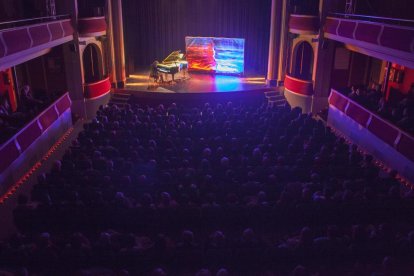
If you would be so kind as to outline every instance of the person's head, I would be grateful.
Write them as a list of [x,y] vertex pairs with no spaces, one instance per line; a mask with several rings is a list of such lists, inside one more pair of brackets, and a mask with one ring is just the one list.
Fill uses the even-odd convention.
[[253,241],[255,237],[255,234],[253,230],[254,229],[248,228],[243,231],[242,236],[243,241],[248,242],[249,242]]
[[216,276],[226,276],[230,275],[230,274],[227,269],[223,268],[222,268],[218,270],[216,274]]
[[200,269],[196,274],[196,276],[210,276],[212,275],[210,271],[207,269]]
[[151,273],[150,275],[153,276],[165,276],[168,274],[163,270],[165,269],[159,268],[155,268]]
[[192,231],[188,230],[184,230],[181,235],[181,240],[182,238],[183,243],[188,244],[192,244],[194,241],[194,235]]
[[171,197],[169,193],[167,192],[162,192],[161,195],[161,201],[165,204],[169,204],[171,200]]
[[220,161],[221,167],[226,168],[230,166],[230,162],[229,158],[225,157],[222,157]]
[[308,275],[308,274],[305,267],[300,265],[299,265],[293,270],[291,275],[294,276],[304,276]]
[[308,227],[304,227],[301,229],[300,236],[300,242],[303,243],[308,243],[312,241],[312,230]]
[[30,92],[30,86],[26,85],[24,85],[21,90],[24,95],[28,95]]
[[53,163],[52,171],[55,172],[60,172],[62,167],[62,165],[61,161],[57,160]]

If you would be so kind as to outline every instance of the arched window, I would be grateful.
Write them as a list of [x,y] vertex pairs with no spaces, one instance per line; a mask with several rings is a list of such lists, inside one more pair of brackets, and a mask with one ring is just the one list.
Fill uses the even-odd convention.
[[293,59],[291,71],[291,76],[304,80],[312,80],[313,64],[314,56],[312,46],[308,42],[304,41],[296,45],[293,55]]
[[89,83],[98,81],[102,79],[103,77],[103,73],[102,60],[100,50],[97,45],[92,44],[88,44],[90,45],[87,45],[83,53],[83,59],[84,79],[85,83]]

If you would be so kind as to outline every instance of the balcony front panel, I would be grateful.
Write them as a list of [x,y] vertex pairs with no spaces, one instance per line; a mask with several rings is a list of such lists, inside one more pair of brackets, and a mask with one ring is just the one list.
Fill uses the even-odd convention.
[[414,183],[414,137],[400,129],[391,123],[340,93],[332,89],[329,98],[329,104],[328,125],[333,127],[347,137],[354,143],[355,143],[365,151],[373,155],[384,164],[398,171],[400,175]]
[[410,135],[403,134],[398,144],[397,148],[400,153],[404,155],[411,160],[414,161],[414,138],[409,136]]
[[20,151],[19,147],[20,147],[16,142],[15,140],[9,140],[9,141],[5,143],[1,148],[0,146],[0,156],[2,156],[2,158],[0,158],[0,174],[9,167],[10,164],[20,155]]
[[377,35],[371,35],[374,34],[378,34],[381,30],[381,26],[379,25],[375,25],[367,23],[358,23],[358,27],[355,33],[355,38],[358,40],[363,41],[369,43],[376,44],[377,42]]
[[313,85],[312,81],[303,80],[286,75],[285,78],[284,83],[285,89],[286,89],[293,93],[305,96],[309,96],[313,95]]
[[3,32],[2,35],[3,40],[6,51],[5,55],[11,55],[25,50],[30,48],[31,46],[31,38],[26,27],[25,29],[20,29],[8,31]]
[[81,37],[92,37],[104,35],[106,34],[107,26],[106,22],[105,17],[90,17],[86,18],[82,18],[78,19],[78,27],[79,33]]
[[[2,175],[7,168],[14,162],[25,154],[25,150],[29,148],[33,144],[44,135],[51,125],[58,121],[71,107],[71,101],[68,93],[66,93],[53,103],[49,107],[30,122],[13,137],[3,144],[3,146],[0,145],[0,180],[4,180],[4,175]],[[59,110],[59,116],[56,111],[56,110]],[[2,189],[1,184],[0,186],[0,192]]]
[[69,19],[65,19],[63,20],[49,22],[2,30],[0,32],[0,69],[8,68],[24,62],[42,54],[41,52],[64,43],[73,40],[73,29]]
[[99,98],[109,93],[111,89],[111,84],[109,80],[109,77],[108,77],[104,79],[96,82],[85,84],[84,83],[84,88],[85,98],[90,100]]
[[289,30],[291,33],[302,34],[317,34],[319,31],[319,16],[309,15],[291,14],[289,20]]
[[324,27],[325,37],[344,43],[350,50],[356,51],[364,54],[410,67],[414,67],[414,28],[405,26],[393,25],[377,22],[371,22],[353,19],[348,19],[328,17]]
[[41,128],[40,124],[37,123],[37,121],[32,122],[32,123],[27,125],[19,134],[16,138],[22,152],[26,150],[37,138],[41,136],[42,132],[42,128]]
[[392,147],[396,148],[401,154],[406,155],[407,158],[414,161],[414,154],[412,154],[414,150],[414,138],[410,135],[404,132],[394,125],[385,120],[362,106],[338,92],[332,89],[329,99],[329,104],[339,110],[344,114],[351,118],[354,121],[366,129],[385,143]]
[[395,27],[385,26],[383,31],[379,39],[380,45],[402,51],[414,54],[414,29],[407,29],[399,27]]
[[47,25],[40,25],[38,26],[30,27],[29,29],[30,35],[33,40],[33,44],[32,45],[33,47],[44,44],[48,43],[50,40],[50,35],[49,30],[47,27]]
[[370,117],[370,113],[366,110],[365,109],[361,109],[359,106],[351,102],[350,101],[349,105],[346,110],[346,114],[352,118],[352,119],[358,123],[363,126],[367,126],[366,125]]
[[345,113],[347,107],[349,103],[348,98],[343,96],[342,94],[338,93],[331,92],[330,97],[329,95],[328,101],[330,105],[334,106],[342,112]]

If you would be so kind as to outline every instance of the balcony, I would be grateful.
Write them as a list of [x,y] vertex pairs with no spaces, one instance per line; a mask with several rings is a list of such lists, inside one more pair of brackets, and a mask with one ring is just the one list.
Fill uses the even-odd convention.
[[96,82],[84,84],[84,90],[85,98],[88,100],[96,99],[102,97],[106,95],[110,92],[111,88],[111,84],[109,80],[109,77],[108,77],[104,79]]
[[398,170],[400,174],[414,182],[414,137],[385,120],[344,95],[332,89],[329,99],[329,107],[328,124],[334,127],[367,151],[379,158],[382,162],[388,166]]
[[292,93],[304,96],[312,96],[313,94],[313,85],[312,81],[298,79],[288,75],[286,75],[285,78],[284,83],[285,89]]
[[79,18],[78,21],[78,27],[79,35],[82,37],[94,37],[101,36],[106,34],[107,26],[106,22],[105,17],[101,16],[103,17],[91,17]]
[[0,195],[4,193],[12,182],[21,177],[33,164],[33,160],[41,160],[44,155],[63,133],[67,131],[72,126],[71,115],[71,101],[68,93],[66,93],[52,104],[44,111],[35,118],[16,134],[6,142],[0,146]]
[[[29,60],[48,52],[51,48],[67,42],[73,40],[73,30],[70,19],[60,19],[51,21],[16,27],[0,30],[0,70],[11,67]],[[31,23],[30,19],[27,23]]]
[[[414,66],[414,27],[408,26],[396,25],[396,20],[388,19],[387,23],[381,22],[371,22],[372,17],[362,16],[354,18],[327,17],[326,22],[324,27],[325,37],[337,41],[342,42],[351,50],[355,51],[384,60],[393,62],[413,68]],[[408,23],[413,22],[405,20],[401,21]]]
[[313,35],[318,34],[319,30],[319,17],[315,15],[307,15],[295,14],[291,14],[289,20],[289,32],[296,34]]

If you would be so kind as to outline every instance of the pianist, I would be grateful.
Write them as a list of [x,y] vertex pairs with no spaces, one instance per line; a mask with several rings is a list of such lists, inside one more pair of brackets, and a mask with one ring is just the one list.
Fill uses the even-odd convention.
[[158,71],[157,67],[159,63],[158,60],[156,60],[151,64],[150,73],[150,77],[154,79],[154,82],[158,83],[162,83],[164,82],[163,77],[163,75]]

